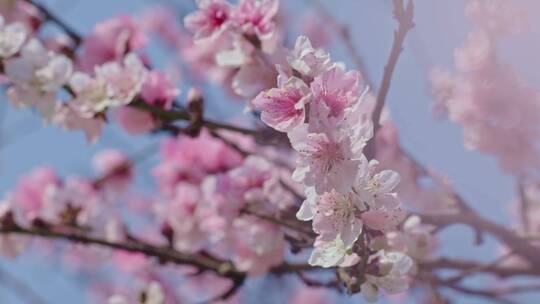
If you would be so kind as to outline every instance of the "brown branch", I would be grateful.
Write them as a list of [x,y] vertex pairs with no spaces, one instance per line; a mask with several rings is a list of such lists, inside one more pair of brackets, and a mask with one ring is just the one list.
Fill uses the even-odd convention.
[[[170,110],[168,111],[148,104],[141,100],[135,100],[128,105],[150,112],[151,113],[165,123],[169,123],[180,120],[187,121],[191,121],[191,116],[187,111],[179,110]],[[203,126],[211,130],[216,130],[221,129],[256,137],[261,135],[258,131],[224,123],[213,121],[208,119],[204,119],[202,123]]]
[[518,181],[517,190],[517,191],[519,195],[519,200],[520,216],[524,234],[530,231],[529,211],[529,207],[530,203],[526,193],[525,184],[526,182],[524,177],[520,177]]
[[380,119],[390,87],[392,78],[399,56],[403,49],[403,44],[408,31],[414,27],[413,17],[414,15],[414,9],[413,0],[409,0],[406,7],[404,5],[403,0],[394,0],[394,17],[398,22],[398,29],[394,31],[394,38],[390,54],[387,62],[385,66],[384,71],[376,101],[375,107],[371,117],[374,125],[373,137],[366,148],[366,155],[370,158],[375,157],[376,150],[375,141],[376,135],[381,126],[380,123]]
[[[180,252],[169,247],[157,246],[145,243],[138,239],[126,242],[113,242],[87,235],[77,230],[70,231],[64,227],[59,228],[55,227],[46,228],[38,227],[25,228],[18,225],[11,221],[4,220],[3,226],[0,230],[0,234],[13,234],[63,240],[90,245],[98,245],[104,247],[132,252],[142,253],[147,256],[156,258],[161,262],[168,262],[180,265],[190,265],[195,267],[202,271],[211,271],[221,276],[236,279],[246,276],[246,273],[237,270],[231,262],[220,260],[214,257],[203,254],[188,254]],[[303,263],[299,265],[282,264],[271,269],[270,272],[277,273],[289,273],[306,270],[319,269]]]
[[435,215],[420,215],[424,222],[445,227],[456,224],[463,224],[472,227],[473,229],[486,232],[492,235],[510,248],[517,254],[528,260],[533,265],[540,265],[540,249],[529,242],[529,241],[518,236],[513,232],[498,224],[488,220],[471,211],[472,212],[463,212],[455,214]]

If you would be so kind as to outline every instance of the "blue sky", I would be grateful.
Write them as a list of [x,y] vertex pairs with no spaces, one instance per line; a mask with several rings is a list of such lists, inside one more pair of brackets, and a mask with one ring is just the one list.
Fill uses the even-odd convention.
[[[515,183],[512,177],[501,174],[493,158],[464,150],[460,129],[451,123],[435,120],[430,110],[431,101],[427,79],[430,70],[433,66],[452,67],[453,49],[463,42],[471,27],[464,15],[465,0],[439,1],[425,1],[417,0],[415,17],[416,27],[407,39],[405,50],[400,59],[388,98],[392,118],[399,127],[403,145],[425,164],[447,175],[456,187],[480,214],[503,223],[510,223],[506,204],[512,199]],[[102,139],[96,145],[88,145],[80,133],[65,132],[53,127],[43,126],[34,113],[9,107],[2,96],[0,100],[0,113],[4,118],[0,123],[0,194],[13,188],[18,178],[38,165],[49,164],[64,174],[91,174],[88,161],[96,151],[112,147],[127,151],[135,150],[157,140],[147,136],[129,137],[116,127],[107,128]],[[338,0],[321,2],[333,4],[329,11],[343,24],[351,24],[351,35],[364,60],[371,79],[378,84],[392,41],[392,34],[395,24],[391,17],[391,0]],[[29,284],[51,303],[81,303],[84,293],[75,272],[62,270],[58,262],[42,257],[37,254],[12,261],[0,260],[0,266]],[[73,0],[41,0],[80,32],[89,32],[95,23],[121,13],[140,13],[146,7],[160,2],[147,0],[95,0],[91,1]],[[540,85],[540,75],[537,71],[538,64],[530,65],[529,58],[537,58],[540,51],[540,40],[530,38],[539,36],[539,18],[531,18],[531,30],[502,45],[501,49],[507,59],[521,71],[528,82]],[[479,258],[493,254],[496,249],[489,240],[483,248],[473,248],[472,233],[458,228],[443,235],[444,239],[452,244],[452,250],[444,252],[449,255],[475,257]],[[22,303],[8,290],[3,289],[0,276],[0,303]],[[337,41],[332,53],[334,58],[352,65],[343,48]],[[303,6],[303,1],[281,1],[296,11]],[[151,160],[140,166],[141,173],[153,164]],[[535,0],[516,0],[516,3],[531,4]],[[147,184],[140,180],[142,187],[148,188]],[[209,92],[219,96],[219,92]],[[473,303],[485,303],[480,300]]]

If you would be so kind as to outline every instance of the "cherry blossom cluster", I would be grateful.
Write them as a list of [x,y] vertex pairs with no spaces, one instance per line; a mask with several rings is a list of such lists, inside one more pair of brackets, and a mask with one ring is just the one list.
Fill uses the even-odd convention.
[[[406,217],[394,189],[399,182],[399,174],[390,170],[379,170],[377,160],[368,161],[361,151],[372,136],[372,125],[362,104],[367,89],[359,73],[355,71],[346,71],[342,65],[332,62],[329,54],[320,49],[314,49],[307,37],[301,36],[296,41],[294,49],[287,55],[287,64],[278,66],[278,87],[261,92],[251,103],[255,110],[260,111],[261,119],[275,130],[287,133],[292,146],[298,153],[298,160],[292,179],[305,185],[307,197],[296,215],[300,220],[313,220],[313,229],[319,235],[314,243],[315,248],[309,260],[310,264],[325,267],[350,267],[362,261],[375,269],[372,273],[368,272],[362,285],[362,292],[369,301],[375,301],[378,288],[382,288],[389,293],[403,292],[407,287],[407,274],[412,266],[412,260],[402,252],[370,247],[370,239],[394,229]],[[377,265],[386,265],[384,272]],[[358,251],[367,252],[358,256]]]
[[433,91],[436,102],[436,110],[447,115],[450,120],[463,126],[463,134],[466,148],[476,150],[495,156],[503,170],[509,173],[520,174],[532,169],[537,171],[539,164],[537,144],[540,138],[539,128],[540,124],[540,98],[537,91],[522,79],[515,70],[498,55],[497,44],[502,38],[516,33],[524,27],[524,13],[515,7],[513,2],[504,0],[488,1],[477,0],[470,2],[467,8],[467,14],[475,25],[475,30],[471,32],[463,45],[455,50],[454,57],[457,74],[440,69],[435,69],[432,74]]
[[[213,251],[219,248],[218,254],[228,253],[225,257],[231,259],[238,269],[255,274],[262,274],[273,266],[279,265],[283,260],[285,247],[284,230],[279,226],[256,216],[260,214],[272,216],[290,208],[294,203],[294,197],[280,185],[280,171],[264,158],[257,156],[244,157],[221,141],[210,136],[207,131],[203,131],[198,138],[181,137],[177,139],[168,139],[163,142],[161,153],[164,161],[156,167],[153,172],[166,203],[155,210],[165,226],[172,228],[174,247],[184,252]],[[253,147],[253,143],[244,139],[243,144]]]
[[[413,27],[412,1],[394,0],[394,16],[398,23],[379,94],[371,93],[362,73],[334,60],[320,45],[334,37],[354,52],[348,31],[320,6],[301,27],[305,34],[288,43],[285,27],[291,25],[289,16],[280,14],[278,0],[195,0],[196,9],[179,21],[173,11],[156,7],[139,16],[120,15],[97,23],[87,35],[78,34],[36,2],[18,0],[0,4],[0,71],[10,105],[34,110],[46,124],[84,132],[89,142],[98,141],[104,127],[113,121],[130,135],[151,134],[159,137],[159,157],[154,157],[148,173],[153,189],[136,189],[135,165],[149,155],[127,155],[117,150],[104,150],[93,158],[94,176],[62,176],[50,167],[39,167],[23,177],[0,200],[0,255],[11,259],[33,251],[56,258],[83,274],[95,302],[111,304],[222,303],[249,301],[249,292],[236,292],[243,286],[263,285],[278,278],[287,284],[279,296],[290,303],[328,303],[338,296],[326,292],[331,289],[350,294],[360,293],[367,302],[376,302],[380,294],[397,294],[406,291],[414,280],[415,291],[427,287],[439,303],[447,300],[438,291],[444,289],[491,297],[491,293],[466,287],[464,280],[480,271],[504,278],[537,272],[537,237],[540,193],[535,171],[540,167],[540,96],[500,55],[497,43],[520,32],[526,26],[524,14],[508,0],[470,0],[465,11],[475,27],[463,45],[454,51],[455,73],[436,68],[431,75],[436,111],[463,127],[465,147],[495,156],[503,170],[518,176],[518,198],[512,211],[523,223],[515,232],[483,218],[472,209],[446,178],[415,160],[400,144],[398,131],[385,104],[390,80],[407,32]],[[484,235],[494,236],[507,258],[486,265],[434,255],[440,242],[434,234],[454,224],[470,225],[480,245]],[[206,117],[205,102],[212,102],[201,90],[208,82],[220,85],[227,97],[245,100],[245,113],[251,114],[252,124],[234,124]],[[153,60],[149,48],[157,36],[175,58],[163,64]],[[47,22],[54,23],[64,34],[48,36],[41,28]],[[190,85],[183,98],[177,83]],[[359,70],[363,70],[360,57],[354,58]]]
[[276,73],[273,65],[282,61],[284,53],[282,42],[282,35],[276,23],[279,4],[279,0],[241,0],[235,6],[224,0],[197,0],[198,10],[186,16],[184,20],[186,29],[193,33],[193,46],[182,49],[182,56],[201,74],[213,81],[229,86],[235,94],[245,98],[252,98],[262,90],[274,86]]
[[93,32],[84,39],[81,52],[74,61],[64,52],[65,45],[49,42],[45,45],[39,40],[31,35],[21,22],[4,25],[2,18],[0,37],[0,56],[5,74],[10,83],[7,93],[9,100],[17,107],[31,107],[36,109],[45,121],[67,129],[84,131],[89,141],[96,141],[107,119],[106,113],[109,109],[117,121],[128,133],[137,134],[147,132],[157,127],[159,121],[149,112],[126,106],[138,99],[152,106],[167,110],[172,108],[173,101],[180,93],[169,76],[163,72],[156,70],[149,71],[143,62],[141,55],[128,51],[142,48],[146,37],[141,28],[137,27],[132,17],[120,16],[97,25]]

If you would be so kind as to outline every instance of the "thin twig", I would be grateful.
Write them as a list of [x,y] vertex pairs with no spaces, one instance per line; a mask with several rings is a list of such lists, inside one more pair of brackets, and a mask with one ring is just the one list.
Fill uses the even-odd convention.
[[517,191],[519,195],[519,200],[520,216],[523,229],[524,233],[528,233],[530,230],[529,211],[529,207],[530,203],[526,193],[525,184],[526,182],[524,177],[520,177],[518,180]]
[[380,123],[380,119],[390,87],[393,74],[398,60],[403,48],[403,44],[408,31],[414,27],[413,17],[414,15],[414,7],[413,0],[409,0],[406,7],[404,5],[403,0],[394,0],[394,16],[398,23],[398,29],[394,31],[394,38],[390,54],[387,63],[385,67],[374,110],[372,114],[372,119],[374,127],[373,137],[366,148],[366,153],[369,159],[375,157],[376,150],[375,141],[376,135],[381,126]]

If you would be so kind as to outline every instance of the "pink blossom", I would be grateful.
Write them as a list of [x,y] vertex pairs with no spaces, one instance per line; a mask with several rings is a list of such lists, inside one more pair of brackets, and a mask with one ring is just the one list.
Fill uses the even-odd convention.
[[90,118],[105,111],[110,106],[118,104],[120,102],[115,100],[111,90],[108,90],[107,85],[104,78],[96,78],[81,72],[75,72],[70,79],[69,84],[71,89],[75,95],[74,99],[70,101],[70,107],[82,116],[86,118]]
[[184,22],[186,28],[194,33],[194,40],[197,41],[206,38],[215,38],[230,26],[231,10],[229,3],[224,0],[197,0],[198,10],[186,16]]
[[132,134],[141,134],[149,132],[153,130],[156,126],[156,120],[152,114],[147,111],[139,109],[134,108],[129,106],[125,106],[119,108],[114,111],[114,117],[116,121],[127,133]]
[[283,260],[285,245],[283,233],[280,227],[266,221],[253,217],[239,217],[234,222],[234,228],[236,232],[236,241],[234,245],[234,249],[233,261],[236,267],[253,275],[260,275],[267,271],[270,267],[279,265]]
[[469,19],[484,30],[488,31],[490,35],[501,36],[518,33],[525,27],[527,22],[526,13],[524,9],[517,6],[515,1],[503,0],[475,0],[469,2],[466,8],[466,14]]
[[18,52],[21,48],[26,39],[27,35],[26,30],[22,23],[16,23],[6,24],[4,19],[0,14],[0,58],[6,58],[11,56]]
[[299,36],[296,40],[294,48],[287,57],[287,61],[292,68],[301,74],[308,77],[315,77],[332,67],[330,55],[323,50],[313,48],[309,39],[304,36]]
[[63,104],[56,108],[56,112],[54,114],[53,120],[55,124],[68,130],[79,130],[83,131],[85,135],[88,142],[93,143],[97,141],[105,124],[103,117],[98,116],[89,118],[84,115],[80,113],[79,109],[74,108],[69,105]]
[[180,90],[173,84],[169,76],[163,72],[157,71],[151,71],[146,78],[146,79],[142,86],[141,91],[141,96],[143,100],[147,103],[152,105],[158,107],[168,110],[172,107],[172,103],[175,98],[180,94]]
[[172,11],[168,7],[162,6],[164,7],[157,7],[148,9],[142,16],[142,26],[146,32],[154,33],[157,35],[170,46],[174,46],[182,42],[182,40],[186,34],[178,22],[178,19]]
[[374,261],[377,263],[381,273],[366,275],[366,280],[361,287],[361,292],[365,300],[370,303],[376,302],[379,288],[381,288],[389,294],[394,294],[406,291],[409,285],[407,276],[413,266],[413,262],[411,258],[400,252],[387,252],[383,250],[370,257],[370,262]]
[[236,25],[240,26],[243,32],[248,35],[256,35],[259,39],[264,40],[269,39],[274,34],[275,26],[274,19],[278,11],[279,4],[279,0],[241,0],[233,12],[233,19]]
[[461,71],[466,72],[474,70],[480,70],[486,67],[492,59],[494,49],[493,42],[486,32],[480,31],[476,31],[469,34],[468,39],[463,46],[455,50],[454,55],[456,67]]
[[52,187],[56,187],[60,185],[60,180],[54,170],[48,167],[42,167],[34,170],[28,175],[21,178],[16,187],[9,200],[13,202],[13,206],[19,211],[22,218],[21,220],[30,221],[40,216],[46,206],[45,198],[45,194],[48,189]]
[[359,195],[363,202],[369,206],[369,210],[361,215],[365,225],[375,230],[386,231],[393,229],[405,218],[405,212],[401,209],[400,202],[397,196],[393,191],[400,181],[400,177],[398,173],[390,170],[383,170],[377,173],[378,162],[373,160],[369,162],[364,158],[361,162],[357,178],[354,185],[355,192]]
[[147,39],[139,23],[130,16],[126,15],[121,15],[111,19],[98,23],[90,34],[85,37],[82,44],[83,51],[78,58],[78,62],[82,69],[87,72],[93,71],[95,66],[111,61],[121,60],[127,53],[144,47],[147,43]]
[[298,212],[297,217],[302,220],[313,220],[313,230],[317,233],[325,240],[333,240],[339,237],[343,242],[345,247],[350,248],[356,241],[362,230],[363,224],[360,215],[366,208],[361,200],[355,193],[341,194],[335,191],[327,192],[321,195],[317,195],[312,187],[307,189],[307,198]]
[[358,263],[359,259],[358,255],[350,252],[350,246],[346,246],[340,237],[328,240],[320,236],[315,239],[314,248],[308,261],[309,264],[313,266],[320,266],[326,268],[338,266],[343,267],[349,267]]
[[148,71],[138,56],[133,53],[128,53],[123,59],[121,63],[117,62],[109,62],[95,68],[96,77],[105,83],[107,87],[107,91],[112,98],[109,106],[116,107],[126,105],[133,101],[134,97],[139,93],[145,81],[148,74]]
[[206,237],[199,224],[205,220],[204,215],[201,210],[202,198],[198,186],[184,182],[177,185],[175,195],[165,208],[163,216],[169,226],[170,225],[174,232],[174,245],[176,249],[185,252],[195,252],[201,249],[205,243]]
[[0,4],[0,15],[2,15],[8,23],[13,23],[17,22],[24,25],[25,29],[28,33],[32,33],[39,28],[43,21],[41,16],[38,10],[35,6],[30,3],[22,1],[2,1]]
[[430,257],[438,246],[438,241],[432,234],[435,227],[432,225],[422,224],[421,219],[417,216],[411,216],[403,223],[403,231],[391,232],[387,234],[390,246],[406,254],[416,260],[424,260]]
[[240,164],[242,160],[242,156],[221,141],[212,137],[207,131],[203,130],[197,138],[192,138],[185,136],[180,136],[177,138],[169,138],[164,141],[161,146],[161,156],[163,160],[153,171],[153,175],[157,179],[159,187],[165,195],[172,195],[176,184],[181,181],[201,182],[205,178],[207,174],[223,172]]
[[104,185],[110,190],[116,192],[123,192],[126,188],[133,178],[133,169],[130,161],[126,155],[117,150],[108,149],[101,152],[94,156],[92,163],[95,169],[103,180]]
[[252,102],[255,109],[261,111],[261,119],[267,124],[277,130],[283,132],[288,132],[303,123],[305,119],[305,105],[311,100],[311,95],[307,86],[303,81],[295,77],[292,77],[279,88],[274,88],[265,92],[261,92]]
[[358,169],[360,153],[356,147],[356,143],[346,134],[340,134],[338,130],[332,130],[327,133],[309,133],[307,129],[307,124],[296,128],[288,134],[292,146],[299,154],[297,167],[293,174],[293,178],[299,182],[303,182],[308,186],[314,186],[318,194],[335,189],[339,192],[346,193],[350,190]]
[[345,109],[350,107],[357,103],[361,95],[361,91],[360,87],[361,77],[357,71],[351,71],[345,72],[340,66],[336,66],[324,72],[315,78],[311,85],[311,89],[313,93],[315,103],[314,104],[315,107],[323,104],[329,108],[329,116],[334,117],[343,117]]
[[62,213],[69,209],[77,210],[75,219],[75,224],[82,226],[94,225],[99,228],[101,224],[105,220],[103,216],[103,205],[107,203],[103,195],[96,188],[93,182],[84,178],[78,177],[68,177],[63,184],[52,187],[48,187],[45,196],[44,201],[45,207],[43,211],[43,215],[44,219],[54,222],[62,220]]
[[12,103],[20,107],[29,106],[36,107],[46,120],[51,120],[57,106],[56,93],[60,88],[68,82],[72,72],[72,63],[70,59],[63,55],[59,55],[45,49],[39,40],[35,39],[31,39],[22,49],[19,56],[10,58],[4,62],[4,67],[6,75],[14,85],[10,87],[8,95]]

